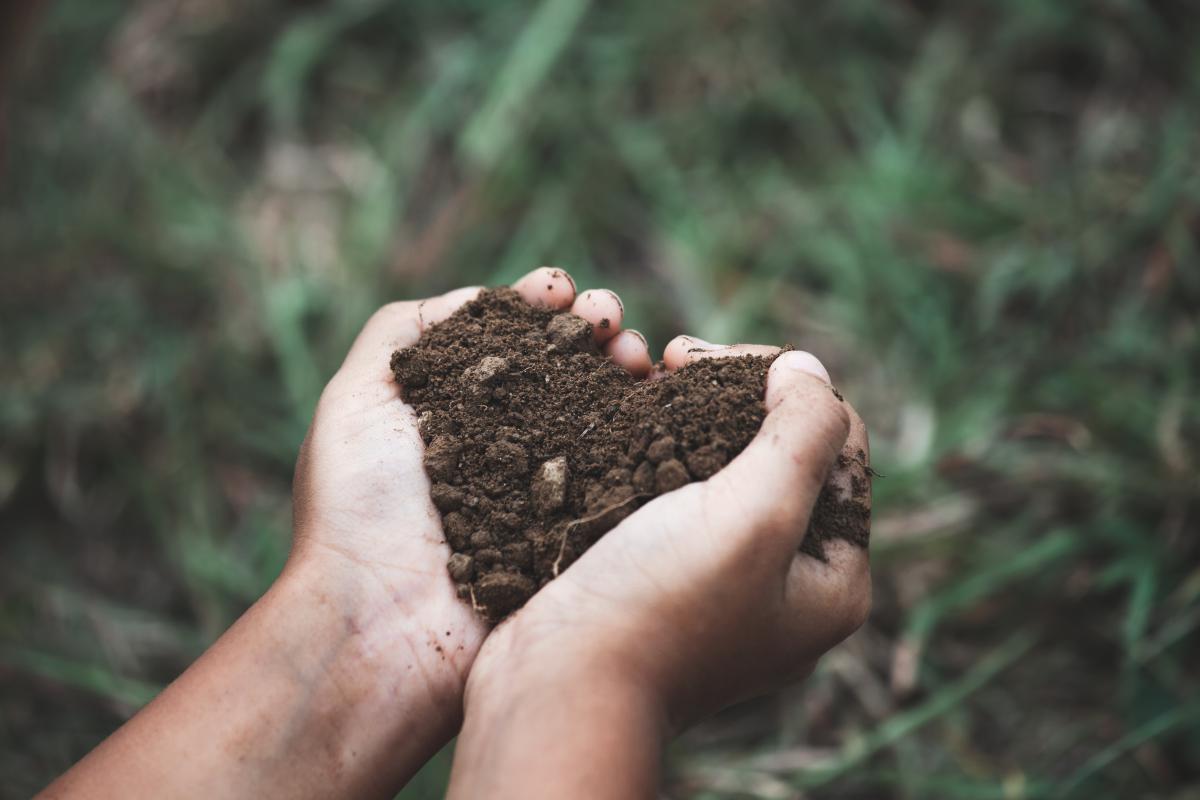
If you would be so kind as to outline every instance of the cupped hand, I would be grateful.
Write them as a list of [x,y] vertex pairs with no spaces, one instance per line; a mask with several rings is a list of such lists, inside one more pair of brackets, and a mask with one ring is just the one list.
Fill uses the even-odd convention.
[[[413,409],[406,404],[389,368],[391,352],[415,344],[424,331],[476,296],[480,287],[468,287],[422,301],[396,302],[380,308],[365,325],[342,365],[323,392],[297,463],[294,485],[294,545],[287,569],[319,576],[318,602],[338,603],[346,610],[346,626],[365,632],[369,641],[363,648],[382,669],[404,672],[417,670],[442,705],[459,709],[465,677],[488,629],[470,607],[458,600],[446,569],[449,552],[422,463],[423,446]],[[633,374],[643,377],[651,367],[644,337],[621,327],[623,307],[614,292],[593,289],[576,295],[575,284],[563,270],[540,267],[513,286],[529,304],[569,309],[595,323],[595,336],[604,351]]]
[[[479,291],[469,287],[427,301],[389,304],[372,317],[323,393],[297,463],[294,490],[294,545],[282,575],[203,655],[141,711],[44,792],[44,797],[224,797],[391,797],[458,729],[465,675],[486,633],[483,623],[456,596],[445,565],[449,555],[422,466],[423,448],[414,417],[388,367],[392,351],[415,343],[426,327],[444,319]],[[574,285],[563,271],[542,269],[528,275],[516,286],[527,302],[566,308],[610,322],[598,337],[615,360],[642,375],[650,366],[643,339],[620,329],[620,300],[604,291],[575,296]]]
[[[754,441],[714,477],[657,497],[608,533],[488,639],[469,678],[467,704],[512,691],[514,686],[581,686],[619,683],[638,688],[645,703],[660,708],[668,724],[677,728],[744,698],[760,694],[808,675],[821,655],[860,626],[869,612],[871,593],[867,551],[838,539],[825,544],[826,562],[799,552],[815,502],[839,453],[868,452],[866,429],[854,410],[832,389],[826,369],[811,354],[758,345],[719,346],[691,337],[678,337],[665,348],[664,367],[669,372],[697,359],[748,355],[777,356],[769,370],[765,401],[768,413]],[[849,476],[839,476],[838,492],[850,495]]]

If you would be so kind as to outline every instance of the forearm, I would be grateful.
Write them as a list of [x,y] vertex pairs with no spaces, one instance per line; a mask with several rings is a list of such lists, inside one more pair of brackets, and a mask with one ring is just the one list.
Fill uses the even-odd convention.
[[456,695],[440,693],[424,673],[413,649],[426,643],[395,625],[376,624],[386,609],[363,607],[357,588],[337,576],[301,566],[289,570],[202,658],[112,737],[45,791],[46,797],[243,797],[390,796],[452,735],[461,711]]
[[659,704],[635,684],[599,670],[553,670],[536,673],[518,669],[501,685],[468,695],[465,722],[457,744],[448,798],[632,798],[656,796],[663,748],[668,734],[665,716]]

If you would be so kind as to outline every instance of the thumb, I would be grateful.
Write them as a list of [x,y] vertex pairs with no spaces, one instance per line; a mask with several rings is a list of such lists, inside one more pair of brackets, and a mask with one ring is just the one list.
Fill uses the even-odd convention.
[[782,353],[771,365],[768,374],[765,402],[768,413],[756,437],[737,458],[705,483],[705,490],[715,495],[709,507],[722,509],[731,516],[729,529],[745,531],[759,539],[765,535],[788,551],[794,550],[803,539],[813,507],[836,458],[847,440],[851,423],[850,407],[834,392],[825,369],[815,357],[801,350]]
[[474,286],[454,290],[442,295],[418,301],[399,301],[386,304],[375,312],[368,320],[352,345],[339,372],[339,376],[347,377],[353,382],[391,381],[392,373],[389,363],[392,352],[414,345],[429,327],[448,318],[462,305],[476,298],[482,287]]

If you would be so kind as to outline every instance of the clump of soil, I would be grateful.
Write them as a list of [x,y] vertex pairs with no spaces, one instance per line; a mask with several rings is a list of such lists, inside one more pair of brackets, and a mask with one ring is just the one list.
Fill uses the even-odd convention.
[[[749,357],[699,361],[659,381],[638,381],[599,354],[588,322],[572,314],[530,307],[511,289],[491,289],[427,331],[415,346],[393,353],[391,367],[408,403],[416,410],[425,447],[425,465],[452,555],[447,567],[460,595],[493,624],[516,610],[603,535],[653,497],[715,474],[753,439],[765,415],[763,399],[769,358]],[[835,536],[866,546],[870,507],[857,501],[869,492],[869,472],[863,453],[839,457],[838,469],[851,472],[852,496],[844,499],[830,484],[819,498],[802,550],[823,559],[823,542]]]

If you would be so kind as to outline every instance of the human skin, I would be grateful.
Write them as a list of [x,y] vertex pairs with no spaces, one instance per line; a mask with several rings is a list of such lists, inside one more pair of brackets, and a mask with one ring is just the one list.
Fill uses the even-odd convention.
[[[445,318],[479,291],[476,286],[427,300],[389,304],[371,317],[322,395],[298,460],[294,484],[294,542],[286,566],[268,592],[180,677],[108,739],[43,792],[44,798],[391,797],[456,731],[461,723],[463,683],[488,630],[467,605],[458,601],[445,567],[449,552],[429,492],[414,411],[404,403],[388,367],[392,351],[415,343],[425,328]],[[639,377],[649,372],[650,358],[641,334],[621,330],[621,301],[604,289],[577,295],[569,275],[543,267],[514,284],[528,303],[575,310],[593,321],[609,318],[601,346],[620,364]]]
[[[814,503],[839,452],[867,452],[866,431],[856,414],[833,391],[824,368],[810,353],[788,352],[775,359],[768,374],[765,421],[753,442],[719,474],[654,499],[603,537],[487,640],[467,681],[464,725],[457,744],[449,798],[655,798],[662,750],[672,733],[724,706],[804,678],[822,654],[862,625],[869,610],[871,594],[867,551],[839,540],[826,544],[827,562],[798,553]],[[776,355],[777,349],[752,344],[727,348],[683,336],[669,344],[664,358],[669,371],[695,359],[744,354]]]

